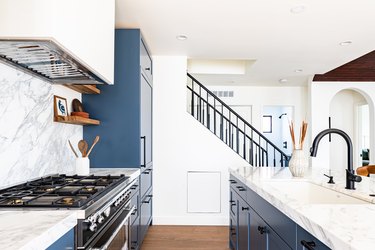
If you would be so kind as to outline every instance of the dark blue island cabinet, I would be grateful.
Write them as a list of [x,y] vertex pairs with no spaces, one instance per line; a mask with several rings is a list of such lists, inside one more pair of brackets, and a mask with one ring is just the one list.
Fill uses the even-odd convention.
[[326,250],[330,249],[317,239],[257,194],[232,175],[230,177],[230,219],[229,242],[231,249],[240,250],[321,250]]
[[100,141],[90,155],[90,167],[123,168],[140,168],[141,172],[139,179],[139,219],[133,222],[132,230],[133,234],[132,249],[139,249],[149,226],[152,222],[152,105],[152,90],[153,72],[151,55],[139,29],[115,29],[115,69],[114,86],[97,86],[101,91],[101,95],[83,95],[83,105],[88,113],[101,121],[100,126],[84,126],[84,139],[91,143],[96,135],[100,135]]

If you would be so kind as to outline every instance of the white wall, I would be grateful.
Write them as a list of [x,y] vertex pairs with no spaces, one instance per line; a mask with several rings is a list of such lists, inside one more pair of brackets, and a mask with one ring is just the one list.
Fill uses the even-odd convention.
[[[69,104],[73,98],[81,99],[81,94],[62,86],[54,86],[31,76],[4,65],[0,63],[0,179],[0,188],[6,186],[49,174],[62,173],[66,173],[74,171],[75,164],[74,157],[67,144],[67,138],[76,143],[82,138],[82,126],[72,125],[53,122],[53,95],[55,94],[67,98]],[[71,112],[71,106],[67,111]]]
[[25,38],[36,37],[51,37],[55,39],[70,51],[113,83],[114,73],[114,39],[115,17],[115,0],[40,0],[0,0],[0,37],[21,37]]
[[[370,113],[370,131],[375,131],[374,122],[374,111],[375,89],[375,84],[370,82],[311,82],[309,87],[310,113],[311,128],[310,133],[312,139],[321,131],[328,128],[328,118],[330,114],[330,104],[335,95],[342,90],[349,89],[357,91],[363,95],[369,105]],[[330,160],[329,162],[330,154],[328,136],[327,136],[321,140],[318,152],[317,157],[312,158],[312,167],[326,168],[330,168]],[[375,133],[371,133],[370,138],[370,152],[375,152]],[[343,124],[334,124],[334,126],[340,127]],[[346,168],[346,164],[339,167],[344,169]],[[370,156],[370,162],[373,162],[374,158]]]
[[[153,224],[189,225],[227,225],[229,220],[228,202],[229,198],[228,167],[234,167],[248,164],[230,149],[213,134],[190,115],[186,110],[187,90],[186,86],[187,78],[186,74],[187,64],[187,58],[183,56],[157,56],[153,57],[154,70],[153,93],[153,113],[154,157],[153,161],[154,167],[153,191],[155,196],[154,205]],[[187,196],[187,171],[212,171],[221,173],[221,194],[221,213],[188,213]]]
[[[334,96],[330,104],[331,127],[343,130],[352,138],[354,153],[354,162],[358,162],[358,157],[360,153],[357,146],[359,142],[356,133],[356,118],[357,120],[355,108],[357,104],[366,102],[365,100],[359,93],[352,90],[342,90]],[[329,164],[332,169],[341,169],[347,165],[347,148],[346,144],[340,136],[333,134],[332,139],[330,145],[330,162]],[[353,166],[358,167],[356,164]]]

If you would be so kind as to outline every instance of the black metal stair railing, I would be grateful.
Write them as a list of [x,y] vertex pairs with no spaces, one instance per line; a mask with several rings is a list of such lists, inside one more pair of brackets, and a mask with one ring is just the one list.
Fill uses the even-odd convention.
[[283,167],[288,166],[290,156],[286,155],[282,150],[275,145],[238,114],[191,75],[187,73],[188,78],[187,87],[188,92],[187,101],[188,112],[213,133],[218,137],[239,155],[253,166],[279,166]]

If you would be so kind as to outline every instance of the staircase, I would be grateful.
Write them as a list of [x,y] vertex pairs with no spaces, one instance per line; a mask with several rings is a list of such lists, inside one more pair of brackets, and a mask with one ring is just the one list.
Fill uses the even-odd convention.
[[187,105],[189,113],[246,161],[253,166],[279,166],[284,167],[288,166],[288,162],[290,157],[270,141],[238,114],[191,75],[187,73],[188,80],[187,83],[188,101]]

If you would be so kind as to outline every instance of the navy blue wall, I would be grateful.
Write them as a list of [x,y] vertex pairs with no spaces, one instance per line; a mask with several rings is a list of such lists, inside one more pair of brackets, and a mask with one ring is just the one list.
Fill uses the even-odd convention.
[[115,31],[115,70],[114,85],[110,86],[97,86],[101,91],[101,95],[83,95],[83,104],[86,111],[90,113],[90,117],[101,121],[100,126],[84,126],[84,139],[91,143],[97,134],[101,137],[100,141],[94,149],[90,156],[90,163],[91,167],[139,167],[140,163],[140,62],[140,33],[139,29],[129,30],[120,29]]

